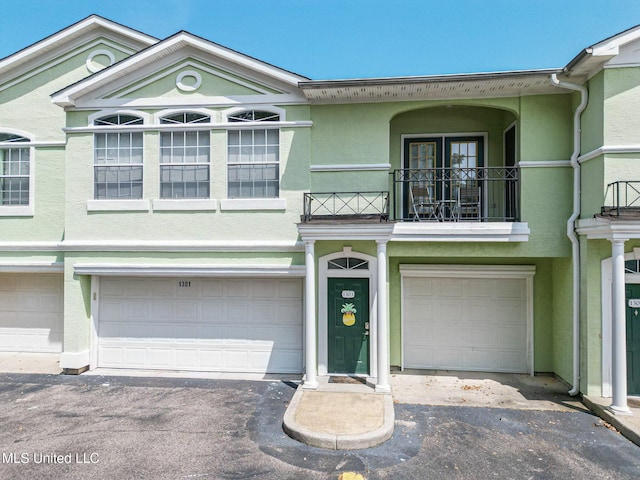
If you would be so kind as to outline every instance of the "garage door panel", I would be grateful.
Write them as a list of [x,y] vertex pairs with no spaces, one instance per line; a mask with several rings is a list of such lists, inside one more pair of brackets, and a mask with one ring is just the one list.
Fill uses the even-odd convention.
[[[99,339],[98,366],[199,370],[273,372],[300,372],[302,363],[302,290],[300,280],[266,280],[262,279],[240,280],[198,279],[190,281],[190,288],[179,288],[177,279],[154,279],[145,290],[137,280],[109,278],[101,281],[100,317],[98,324]],[[128,294],[133,290],[137,291],[135,297]],[[169,284],[171,295],[166,295]],[[130,283],[138,286],[130,289]],[[189,301],[185,301],[187,289]],[[199,292],[194,298],[191,292]]]
[[526,281],[522,279],[475,279],[453,278],[405,278],[403,284],[403,354],[405,367],[416,368],[519,372],[527,372],[527,346]]
[[58,353],[62,351],[63,328],[63,276],[59,274],[26,274],[9,273],[0,275],[0,351]]

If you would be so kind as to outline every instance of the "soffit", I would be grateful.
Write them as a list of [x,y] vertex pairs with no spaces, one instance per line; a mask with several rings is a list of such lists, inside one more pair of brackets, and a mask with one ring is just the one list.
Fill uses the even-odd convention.
[[569,91],[552,85],[549,77],[553,74],[562,74],[562,69],[453,75],[415,77],[408,77],[301,82],[300,86],[305,96],[311,103],[320,104],[360,102],[380,102],[425,99],[459,99],[505,97],[527,95],[563,93]]

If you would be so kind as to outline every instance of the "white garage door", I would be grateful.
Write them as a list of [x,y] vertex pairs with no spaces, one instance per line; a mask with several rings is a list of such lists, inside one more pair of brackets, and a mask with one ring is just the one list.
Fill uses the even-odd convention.
[[526,279],[450,278],[405,278],[403,285],[403,311],[404,367],[415,368],[527,373],[527,326]]
[[59,274],[18,274],[2,273],[0,277],[0,351],[7,352],[43,352],[58,353],[62,351],[63,329],[63,276]]
[[206,278],[172,279],[105,278],[100,279],[100,290],[98,330],[98,367],[212,371],[275,373],[298,373],[302,371],[302,283],[300,279],[210,279]]

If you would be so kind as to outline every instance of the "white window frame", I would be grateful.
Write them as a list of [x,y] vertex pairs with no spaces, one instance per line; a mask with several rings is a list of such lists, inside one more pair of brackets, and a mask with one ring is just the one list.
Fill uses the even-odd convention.
[[[223,209],[231,210],[256,209],[276,210],[285,208],[285,204],[280,198],[281,173],[280,169],[281,147],[281,136],[280,125],[283,120],[284,111],[278,108],[257,106],[253,107],[248,107],[236,108],[224,112],[227,123],[227,146],[226,150],[227,158],[227,180],[226,184],[227,190],[226,201],[220,203]],[[230,197],[230,167],[235,166],[258,166],[273,165],[277,166],[277,196],[271,197],[258,197],[254,196],[244,197]],[[237,161],[231,162],[229,152],[231,146],[229,140],[232,131],[238,132],[241,138],[243,131],[264,131],[265,137],[265,147],[270,146],[267,139],[269,130],[276,130],[278,135],[277,154],[277,161],[267,161],[255,162]],[[230,121],[230,117],[238,114],[253,111],[266,112],[278,116],[278,120],[236,121]],[[255,141],[250,145],[255,148]],[[243,146],[240,140],[239,147]]]
[[[188,110],[180,110],[166,111],[165,114],[157,118],[158,122],[164,125],[168,125],[173,128],[163,129],[159,134],[159,139],[160,143],[159,148],[159,197],[158,201],[154,201],[154,208],[158,210],[167,209],[183,209],[178,204],[182,202],[192,203],[194,207],[205,208],[205,209],[213,207],[209,202],[212,197],[212,157],[211,126],[212,116],[208,111]],[[189,167],[187,166],[200,167],[207,167],[208,173],[208,195],[205,197],[162,197],[162,175],[163,167]],[[198,141],[197,150],[201,148],[199,144],[200,136],[204,133],[208,139],[208,162],[172,162],[166,163],[162,162],[163,152],[162,140],[164,135],[171,135],[172,137],[170,150],[173,151],[173,134],[180,134],[185,135],[192,132],[198,133]],[[205,116],[209,118],[209,122],[185,123],[178,123],[172,124],[162,123],[165,118],[181,114],[195,114]],[[184,146],[186,149],[186,141]]]
[[34,216],[35,194],[35,149],[33,137],[30,133],[16,129],[0,127],[0,133],[15,135],[26,139],[28,141],[20,142],[0,142],[0,149],[11,149],[13,148],[28,149],[29,155],[29,200],[27,205],[0,205],[0,217],[23,216]]
[[[115,207],[120,208],[119,203],[125,209],[133,210],[144,209],[148,203],[144,200],[144,136],[143,132],[136,128],[131,127],[142,126],[145,122],[145,118],[136,112],[113,110],[115,111],[102,111],[100,116],[94,115],[90,117],[91,121],[94,126],[98,127],[94,133],[93,138],[93,188],[94,190],[93,199],[88,202],[88,209],[100,211],[103,210],[111,210]],[[102,166],[126,166],[131,168],[138,167],[142,168],[141,192],[140,197],[130,198],[97,198],[97,183],[96,168]],[[142,154],[141,163],[118,164],[96,163],[96,157],[97,139],[98,135],[110,135],[108,134],[117,135],[120,143],[120,135],[127,134],[131,135],[135,134],[140,135],[142,142]],[[135,117],[141,120],[140,124],[95,125],[97,120],[118,115],[126,115]],[[106,146],[109,137],[105,137],[105,144]]]

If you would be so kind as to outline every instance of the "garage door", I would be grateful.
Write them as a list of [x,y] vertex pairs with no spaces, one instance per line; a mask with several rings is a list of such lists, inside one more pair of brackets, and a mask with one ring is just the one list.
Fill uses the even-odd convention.
[[63,276],[59,274],[7,274],[0,274],[0,351],[7,352],[43,352],[58,353],[62,351],[63,329]]
[[527,295],[525,279],[451,278],[404,278],[403,289],[403,311],[404,367],[411,368],[527,373]]
[[298,373],[302,371],[302,283],[300,279],[162,279],[108,278],[100,279],[100,289],[98,331],[98,367],[210,371],[274,373]]

